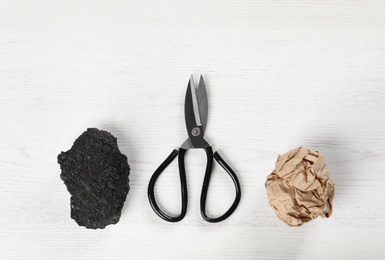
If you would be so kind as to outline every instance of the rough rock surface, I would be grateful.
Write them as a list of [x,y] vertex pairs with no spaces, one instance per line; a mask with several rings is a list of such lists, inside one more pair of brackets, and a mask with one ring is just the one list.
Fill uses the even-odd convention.
[[71,217],[81,226],[92,229],[103,228],[110,224],[116,224],[120,218],[122,208],[129,190],[129,177],[130,169],[126,156],[119,151],[116,138],[108,132],[94,128],[90,128],[76,139],[71,149],[66,152],[61,152],[58,156],[58,161],[62,171],[60,176],[71,195]]

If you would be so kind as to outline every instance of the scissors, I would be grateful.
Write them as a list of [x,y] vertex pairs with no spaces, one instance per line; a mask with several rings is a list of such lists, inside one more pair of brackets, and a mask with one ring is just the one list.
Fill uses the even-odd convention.
[[[206,88],[201,74],[198,87],[195,86],[193,75],[191,75],[186,92],[185,103],[185,119],[188,136],[188,138],[182,145],[178,151],[174,149],[164,162],[160,165],[151,177],[148,188],[148,196],[150,204],[153,209],[158,216],[163,219],[170,222],[177,222],[183,219],[186,215],[188,199],[185,166],[184,162],[185,154],[188,149],[197,148],[204,149],[207,155],[207,161],[205,174],[201,193],[200,204],[200,211],[204,220],[214,223],[219,222],[229,217],[235,210],[240,202],[241,194],[241,190],[239,181],[235,173],[217,152],[213,153],[213,150],[209,143],[204,139],[204,135],[206,127],[208,114],[208,104]],[[233,203],[229,209],[222,216],[214,218],[208,216],[206,212],[206,206],[207,194],[212,172],[213,158],[217,161],[220,166],[229,174],[235,186],[236,195]],[[158,178],[165,168],[178,156],[179,173],[181,188],[181,200],[182,198],[181,212],[179,216],[172,216],[168,215],[161,210],[156,201],[154,193],[154,187]]]

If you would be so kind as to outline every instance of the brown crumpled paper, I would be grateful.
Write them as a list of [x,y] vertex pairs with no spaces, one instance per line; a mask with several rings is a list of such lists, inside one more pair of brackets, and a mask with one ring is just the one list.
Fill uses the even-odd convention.
[[291,226],[299,226],[316,218],[319,216],[324,217],[330,217],[332,213],[332,202],[334,195],[334,184],[330,179],[330,174],[326,166],[323,156],[316,152],[300,147],[278,156],[275,169],[267,178],[265,185],[267,192],[270,206],[274,209],[277,215],[282,221]]

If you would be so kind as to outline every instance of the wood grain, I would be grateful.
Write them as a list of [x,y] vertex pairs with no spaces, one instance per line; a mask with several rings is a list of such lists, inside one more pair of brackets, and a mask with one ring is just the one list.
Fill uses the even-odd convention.
[[[6,0],[0,2],[0,221],[0,259],[107,259],[364,259],[384,258],[385,250],[385,191],[385,118],[385,1],[354,1],[202,1],[90,1]],[[187,217],[178,224],[166,223],[157,217],[149,206],[146,193],[150,175],[173,149],[179,147],[185,139],[183,104],[187,82],[191,73],[205,75],[209,98],[209,114],[206,138],[237,172],[243,188],[242,200],[236,212],[226,221],[216,224],[206,223],[199,215],[199,199],[205,164],[204,151],[189,151],[186,163],[188,174],[189,202]],[[71,147],[72,143],[88,127],[97,127],[109,131],[117,137],[120,148],[129,158],[131,169],[131,187],[120,222],[103,230],[94,231],[79,227],[70,217],[69,194],[59,177],[60,171],[56,156]],[[329,219],[318,219],[298,228],[291,228],[280,222],[268,204],[263,182],[273,168],[277,155],[298,146],[318,150],[325,158],[336,186],[333,216]],[[234,192],[229,178],[216,166],[209,197],[209,212],[214,215],[225,211],[232,201]],[[157,192],[161,205],[172,213],[179,210],[179,183],[174,162],[159,180]]]

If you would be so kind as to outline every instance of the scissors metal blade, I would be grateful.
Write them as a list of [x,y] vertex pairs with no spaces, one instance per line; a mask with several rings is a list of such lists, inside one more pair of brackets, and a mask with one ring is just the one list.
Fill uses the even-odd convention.
[[199,106],[199,110],[201,123],[204,130],[205,131],[207,123],[208,113],[208,102],[206,89],[205,85],[202,74],[200,77],[198,88],[196,89],[196,93]]
[[206,147],[207,143],[203,138],[207,120],[208,106],[207,95],[205,86],[202,75],[200,78],[199,84],[196,89],[192,74],[191,74],[186,93],[185,104],[185,118],[186,126],[191,144],[192,147],[201,148]]
[[202,126],[201,119],[200,115],[199,106],[196,87],[193,79],[193,75],[190,76],[189,85],[191,93],[191,97],[192,103],[196,126]]

